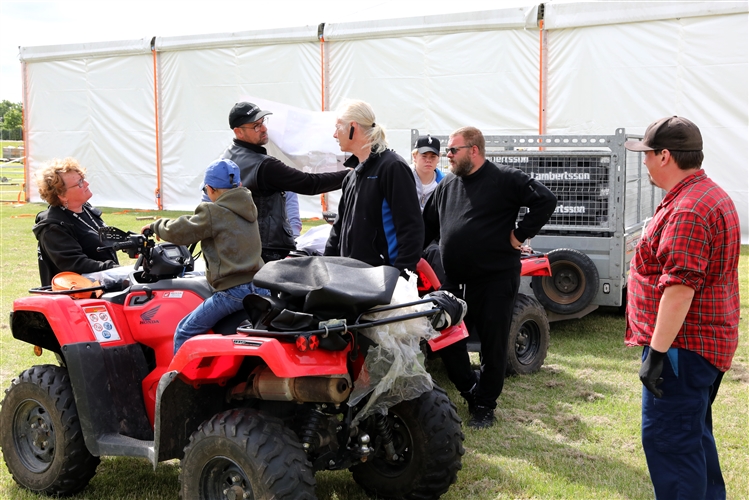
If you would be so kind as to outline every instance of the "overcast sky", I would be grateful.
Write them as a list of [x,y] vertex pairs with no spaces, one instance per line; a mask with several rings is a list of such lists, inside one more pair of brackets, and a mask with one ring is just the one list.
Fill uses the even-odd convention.
[[532,0],[381,0],[196,0],[107,0],[23,1],[1,0],[0,5],[0,100],[22,101],[21,65],[18,56],[18,47],[150,38],[154,36],[175,36],[197,34],[248,31],[285,27],[316,26],[323,22],[329,23],[419,16],[445,13],[490,10],[539,3]]

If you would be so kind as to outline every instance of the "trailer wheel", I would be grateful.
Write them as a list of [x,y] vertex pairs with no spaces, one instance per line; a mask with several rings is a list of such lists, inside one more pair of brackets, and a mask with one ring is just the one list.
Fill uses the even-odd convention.
[[91,455],[85,445],[70,380],[66,369],[52,365],[40,365],[28,369],[13,381],[4,398],[0,412],[0,444],[6,465],[14,480],[25,488],[51,496],[65,496],[74,494],[85,488],[95,473],[100,459]]
[[518,294],[514,307],[508,342],[508,359],[506,373],[510,375],[516,374],[523,375],[533,373],[539,370],[543,364],[547,354],[550,340],[548,319],[544,310],[540,303],[532,297],[522,294]]
[[552,276],[533,276],[532,281],[532,286],[535,297],[547,310],[560,314],[573,314],[579,312],[589,305],[597,293],[599,282],[599,276],[596,266],[588,256],[577,250],[566,248],[551,250],[548,255]]
[[202,424],[192,435],[181,462],[180,487],[180,498],[200,500],[227,499],[315,499],[315,481],[312,468],[296,435],[278,419],[250,409],[228,410],[214,416]]

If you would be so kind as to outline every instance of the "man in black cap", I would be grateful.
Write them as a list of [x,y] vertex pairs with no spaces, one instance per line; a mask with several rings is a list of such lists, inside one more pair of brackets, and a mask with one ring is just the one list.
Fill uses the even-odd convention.
[[229,115],[229,124],[235,135],[232,145],[222,154],[222,158],[231,160],[239,166],[241,175],[242,185],[251,191],[258,210],[258,218],[262,247],[262,257],[265,262],[282,259],[295,247],[294,239],[286,210],[285,192],[290,191],[301,194],[312,195],[339,189],[349,169],[329,173],[309,174],[288,166],[276,158],[268,155],[264,146],[269,140],[266,123],[272,113],[261,109],[255,104],[248,102],[239,102],[233,106]]
[[712,405],[724,374],[730,367],[737,346],[740,309],[738,267],[740,251],[740,232],[739,219],[731,198],[707,176],[701,167],[704,155],[702,136],[696,125],[685,118],[675,116],[659,119],[647,128],[643,141],[627,141],[624,148],[642,153],[652,183],[667,192],[643,232],[631,262],[628,283],[626,345],[643,347],[639,377],[643,385],[641,439],[656,498],[726,499],[726,491],[712,429]]

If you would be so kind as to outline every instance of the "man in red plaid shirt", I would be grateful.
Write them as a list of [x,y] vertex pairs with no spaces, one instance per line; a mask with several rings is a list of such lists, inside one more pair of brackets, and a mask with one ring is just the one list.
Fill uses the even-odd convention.
[[639,373],[642,384],[642,443],[657,499],[726,499],[726,492],[712,430],[711,406],[716,396],[724,372],[729,369],[738,341],[739,304],[738,265],[740,250],[740,228],[735,206],[725,191],[708,178],[702,168],[702,138],[698,127],[689,120],[677,116],[660,119],[649,126],[642,141],[626,141],[625,148],[642,152],[651,182],[667,192],[653,218],[646,226],[631,263],[628,287],[626,345],[643,347],[643,360]]

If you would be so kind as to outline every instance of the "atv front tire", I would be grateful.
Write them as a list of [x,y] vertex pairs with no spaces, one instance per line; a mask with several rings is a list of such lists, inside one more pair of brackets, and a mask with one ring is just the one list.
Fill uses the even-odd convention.
[[95,473],[100,459],[91,455],[85,445],[67,369],[52,365],[33,366],[13,380],[5,395],[0,412],[0,444],[6,465],[14,480],[22,486],[30,490],[52,496],[63,496],[75,494],[85,488]]
[[180,497],[185,500],[243,499],[315,499],[315,481],[313,471],[296,435],[282,424],[281,420],[250,409],[237,409],[218,414],[202,424],[192,435],[181,464],[180,485]]
[[550,341],[550,329],[548,319],[544,307],[534,298],[519,292],[514,305],[508,341],[508,358],[506,371],[507,375],[524,375],[533,373],[540,370],[547,355]]
[[389,409],[387,417],[397,458],[387,457],[375,424],[375,417],[370,417],[366,422],[365,429],[374,440],[375,453],[365,462],[351,468],[354,480],[372,497],[385,498],[427,499],[441,497],[456,480],[458,471],[462,468],[461,458],[464,453],[463,443],[464,435],[461,429],[461,421],[454,406],[443,389],[435,385],[433,390],[425,393],[415,399],[401,402]]

